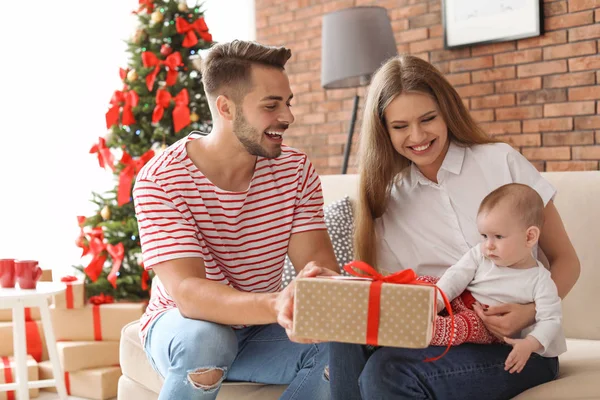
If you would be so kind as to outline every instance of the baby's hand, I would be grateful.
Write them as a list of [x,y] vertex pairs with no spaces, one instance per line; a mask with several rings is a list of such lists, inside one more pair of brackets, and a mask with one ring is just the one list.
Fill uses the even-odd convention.
[[526,364],[532,352],[536,351],[542,347],[539,341],[532,336],[528,336],[524,339],[513,339],[505,337],[503,341],[513,346],[513,350],[510,353],[505,362],[505,371],[509,371],[511,374],[515,372],[520,373]]

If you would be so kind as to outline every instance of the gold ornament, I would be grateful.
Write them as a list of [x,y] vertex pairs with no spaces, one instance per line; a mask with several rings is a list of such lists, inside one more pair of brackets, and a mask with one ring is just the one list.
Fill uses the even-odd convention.
[[194,122],[198,122],[200,118],[198,114],[194,112],[193,111],[190,115],[190,121],[196,123]]
[[187,4],[183,1],[178,4],[178,10],[181,12],[187,12],[188,10]]
[[101,211],[100,214],[103,220],[107,220],[110,219],[111,215],[110,208],[109,209],[108,205],[105,205]]
[[127,74],[127,80],[131,82],[137,80],[138,76],[138,75],[135,69],[131,69]]
[[145,33],[146,32],[142,29],[137,29],[132,39],[133,42],[137,44],[139,44],[141,41]]
[[154,23],[158,23],[162,22],[164,17],[162,13],[161,12],[157,10],[158,11],[154,11],[151,15],[151,21]]

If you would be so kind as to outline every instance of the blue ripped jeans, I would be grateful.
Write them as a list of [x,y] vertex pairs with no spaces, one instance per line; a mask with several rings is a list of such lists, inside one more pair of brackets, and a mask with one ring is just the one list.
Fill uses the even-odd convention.
[[223,371],[224,381],[240,381],[270,384],[289,384],[281,399],[292,400],[330,400],[329,382],[324,379],[324,370],[328,360],[328,344],[308,345],[298,344],[290,341],[282,327],[276,324],[256,326],[235,330],[230,327],[210,322],[184,318],[176,308],[163,314],[150,326],[145,345],[145,351],[153,367],[165,380],[158,400],[176,399],[197,400],[216,399],[222,380],[207,388],[201,388],[189,381],[188,374],[198,370],[215,368]]
[[384,347],[374,349],[355,344],[330,343],[330,375],[332,395],[333,400],[419,400],[508,400],[530,388],[555,379],[558,374],[558,358],[545,358],[533,353],[521,373],[510,373],[504,370],[504,362],[513,347],[497,344],[464,344],[453,346],[445,356],[435,362],[423,362],[425,358],[439,356],[445,348],[432,346],[424,349],[407,349]]

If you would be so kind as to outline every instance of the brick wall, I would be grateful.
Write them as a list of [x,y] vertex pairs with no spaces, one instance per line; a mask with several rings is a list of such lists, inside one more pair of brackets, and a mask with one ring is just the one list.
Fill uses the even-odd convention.
[[[292,49],[293,56],[287,67],[295,97],[292,106],[297,120],[286,136],[286,143],[307,152],[320,174],[340,173],[353,98],[357,92],[364,101],[365,88],[324,91],[320,85],[322,15],[335,10],[362,5],[377,5],[387,8],[393,27],[399,52],[408,52],[430,61],[440,69],[457,89],[474,116],[488,133],[498,136],[518,149],[541,170],[599,170],[600,155],[600,0],[544,0],[545,34],[540,37],[448,51],[443,49],[443,29],[441,23],[441,0],[255,0],[257,40],[265,44],[284,45]],[[360,121],[359,114],[349,172],[355,171],[356,160],[354,156]]]

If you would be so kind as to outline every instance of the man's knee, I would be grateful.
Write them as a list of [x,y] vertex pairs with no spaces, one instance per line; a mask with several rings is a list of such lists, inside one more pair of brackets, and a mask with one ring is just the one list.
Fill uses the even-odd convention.
[[214,390],[218,388],[222,382],[224,378],[224,368],[216,368],[199,368],[189,372],[188,377],[189,382],[199,389],[208,390]]

